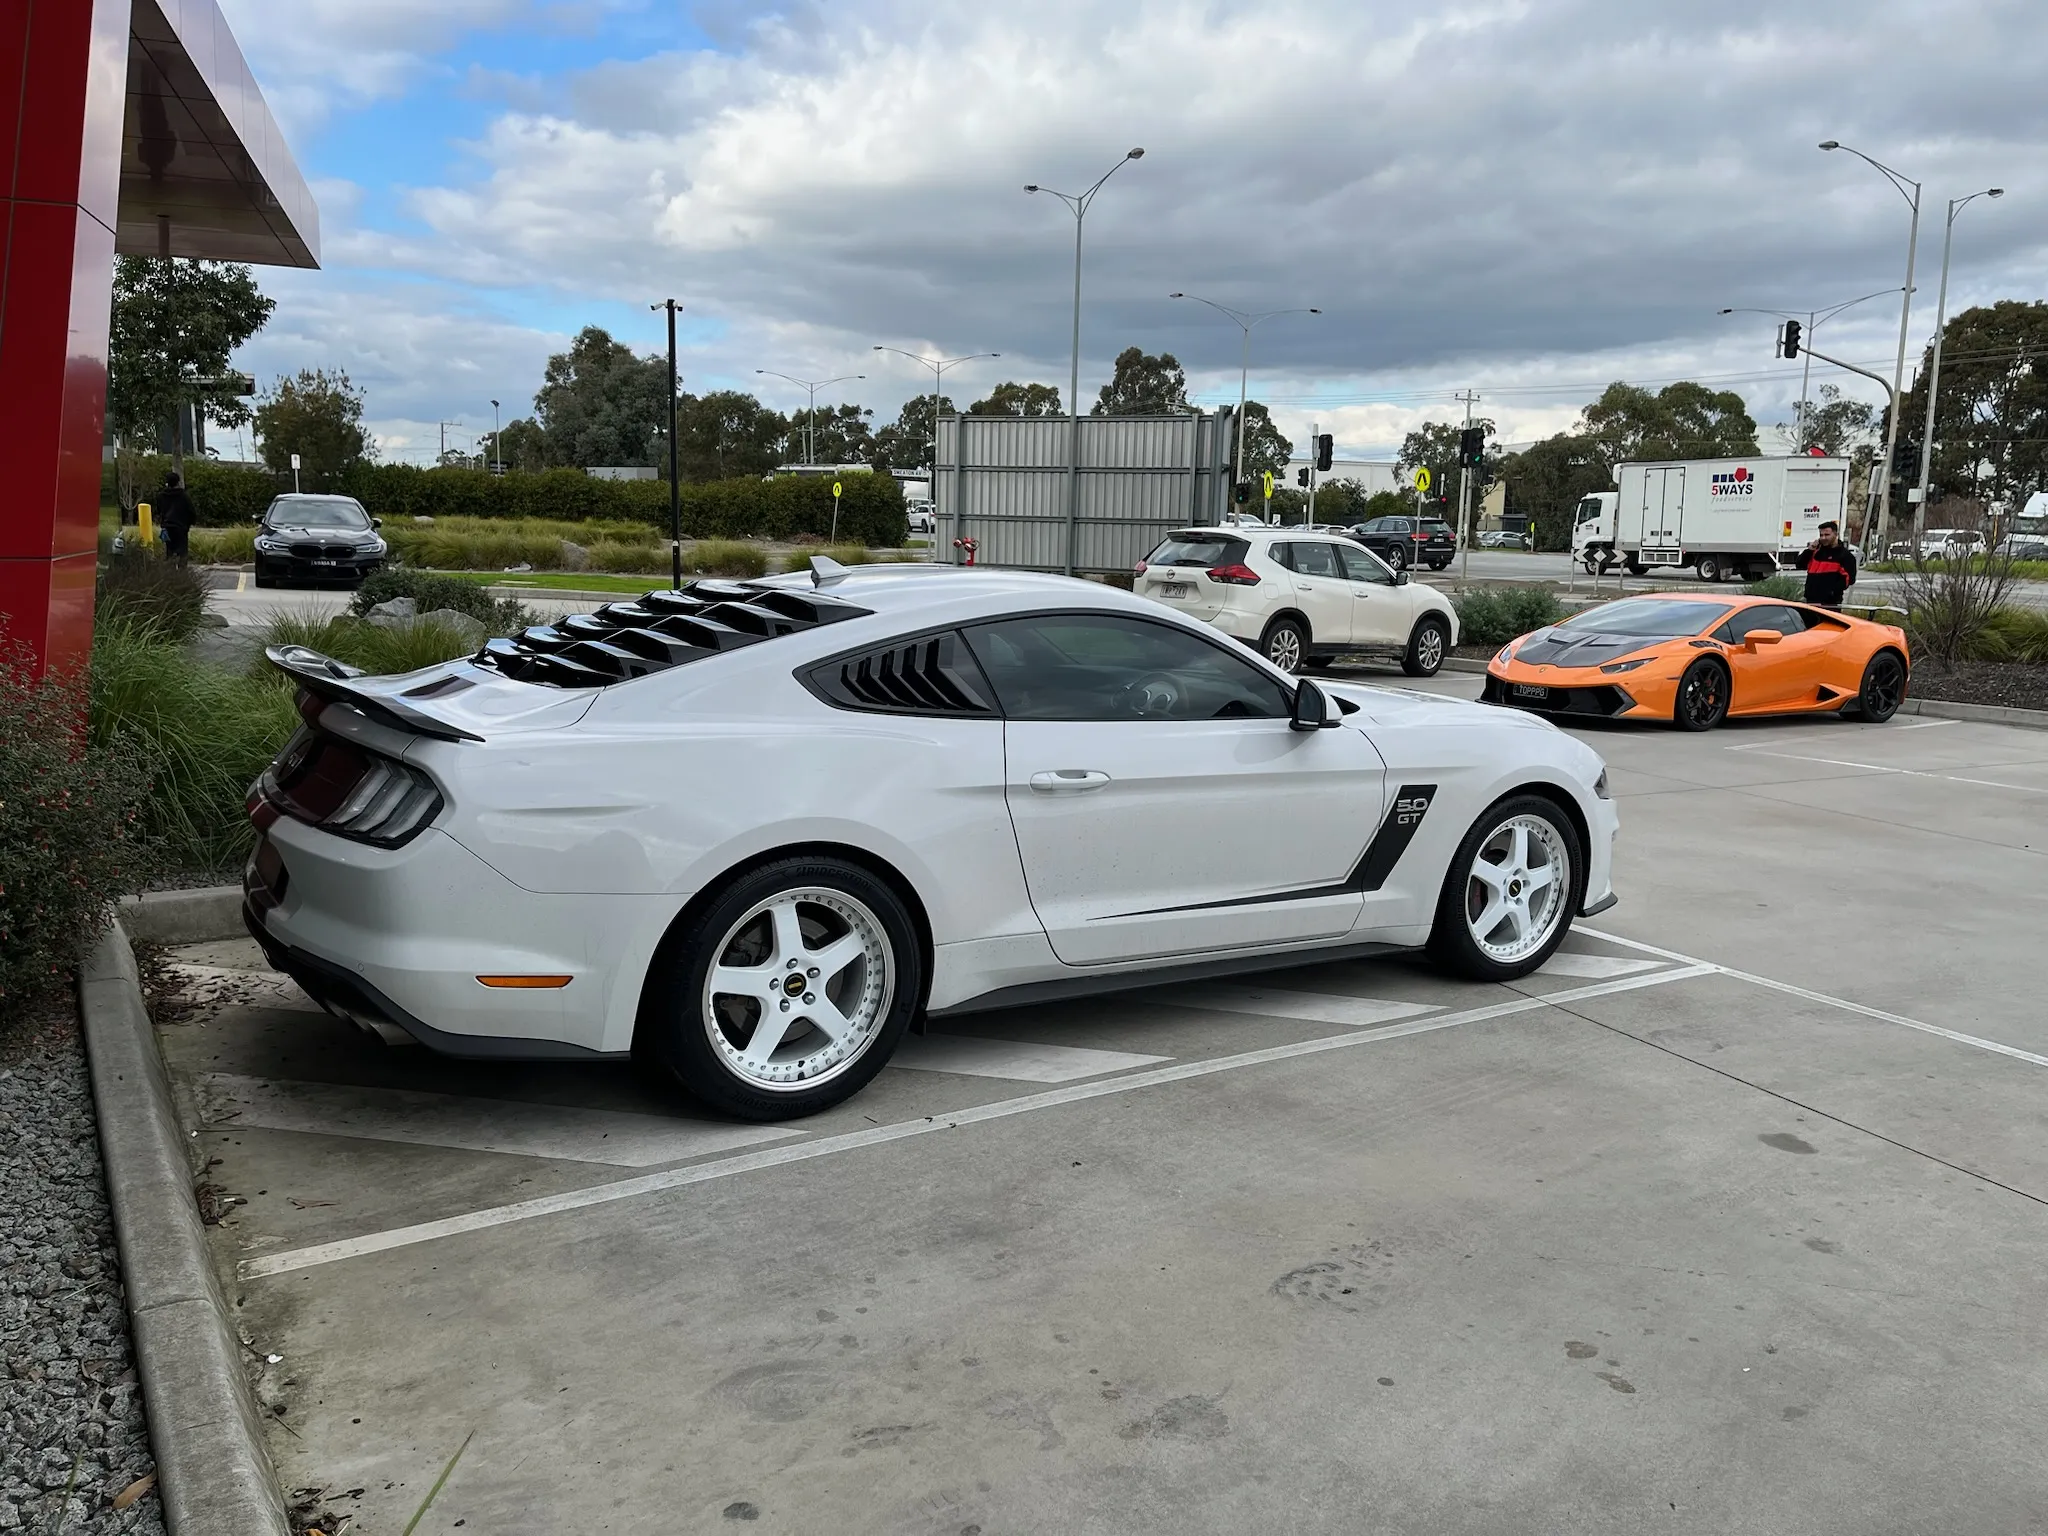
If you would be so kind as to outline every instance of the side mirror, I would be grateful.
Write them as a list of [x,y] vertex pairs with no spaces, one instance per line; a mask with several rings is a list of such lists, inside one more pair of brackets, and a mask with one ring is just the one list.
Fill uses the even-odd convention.
[[1745,649],[1753,651],[1762,646],[1773,646],[1782,642],[1783,636],[1779,631],[1758,629],[1746,632],[1743,637],[1743,644]]
[[1410,584],[1411,572],[1405,567],[1394,574],[1394,584],[1398,586]]
[[252,521],[259,524],[263,522],[264,517],[263,513],[252,514]]
[[1315,682],[1303,678],[1298,684],[1291,723],[1291,729],[1304,732],[1336,727],[1340,722],[1335,716],[1328,698]]
[[383,520],[379,517],[373,517],[370,519],[373,530],[381,529]]

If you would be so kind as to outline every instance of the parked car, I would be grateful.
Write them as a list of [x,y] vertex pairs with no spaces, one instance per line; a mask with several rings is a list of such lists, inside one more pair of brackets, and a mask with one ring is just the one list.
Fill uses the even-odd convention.
[[1504,529],[1484,530],[1476,538],[1481,547],[1499,549],[1529,550],[1533,548],[1533,543],[1529,535]]
[[1136,568],[1133,591],[1215,627],[1253,647],[1284,672],[1320,667],[1345,652],[1382,653],[1398,657],[1409,676],[1436,674],[1458,635],[1457,617],[1448,599],[1431,587],[1413,582],[1349,538],[1318,537],[1296,529],[1191,528],[1168,535]]
[[1389,516],[1369,520],[1350,528],[1351,537],[1378,555],[1397,572],[1422,563],[1434,570],[1443,570],[1457,554],[1457,537],[1445,520],[1429,517]]
[[1585,743],[1536,721],[1448,698],[1288,677],[1202,623],[1105,585],[1013,571],[875,565],[852,572],[815,558],[812,573],[744,583],[696,582],[489,642],[479,654],[398,677],[365,676],[302,647],[272,649],[271,660],[297,682],[303,726],[251,791],[257,840],[244,877],[246,923],[270,959],[330,1012],[460,1057],[647,1062],[723,1113],[761,1121],[812,1113],[844,1100],[877,1074],[915,1020],[1019,1001],[1415,947],[1470,978],[1511,981],[1544,964],[1577,916],[1609,908],[1615,815],[1601,758]]
[[2048,561],[2048,536],[2014,533],[2000,540],[1995,549],[2000,555],[2013,560]]
[[1796,603],[1764,598],[1728,598],[1667,592],[1607,602],[1508,643],[1489,664],[1482,700],[1552,715],[1666,721],[1691,732],[1711,729],[1730,717],[1824,712],[1880,723],[1891,718],[1906,697],[1911,655],[1903,630]]
[[385,562],[389,548],[378,533],[382,520],[371,517],[357,500],[343,495],[290,493],[277,496],[258,520],[260,525],[254,541],[253,578],[257,587],[274,587],[292,583],[345,583],[356,587]]
[[1950,529],[1927,529],[1915,545],[1911,540],[1895,541],[1888,546],[1889,557],[1895,559],[1914,559],[1916,549],[1921,560],[1969,558],[1983,554],[1987,547],[1986,535],[1976,530]]
[[934,531],[936,522],[933,503],[928,502],[916,502],[909,505],[907,509],[907,530],[912,533],[930,533]]
[[1254,514],[1235,511],[1226,511],[1221,518],[1221,525],[1227,527],[1238,527],[1267,528],[1275,526]]

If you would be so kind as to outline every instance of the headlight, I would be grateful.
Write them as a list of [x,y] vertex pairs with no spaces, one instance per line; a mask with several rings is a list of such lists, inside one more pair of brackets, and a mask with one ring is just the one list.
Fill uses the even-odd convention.
[[1599,669],[1605,674],[1617,674],[1631,672],[1649,664],[1655,658],[1645,657],[1637,659],[1617,662],[1604,665]]
[[254,547],[261,550],[274,550],[281,547],[281,542],[269,534],[259,534],[254,541]]
[[1518,640],[1511,641],[1501,648],[1494,658],[1495,663],[1504,664],[1512,659]]

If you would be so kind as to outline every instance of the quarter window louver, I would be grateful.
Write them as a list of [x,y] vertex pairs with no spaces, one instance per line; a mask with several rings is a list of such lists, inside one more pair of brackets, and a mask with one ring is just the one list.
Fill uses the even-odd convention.
[[946,631],[832,660],[809,669],[804,681],[814,694],[838,708],[875,713],[960,716],[995,715],[993,696],[975,661],[955,633]]

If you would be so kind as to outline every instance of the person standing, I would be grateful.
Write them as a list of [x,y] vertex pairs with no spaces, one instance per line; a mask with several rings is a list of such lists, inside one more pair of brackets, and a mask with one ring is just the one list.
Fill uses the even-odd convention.
[[1840,540],[1838,525],[1832,521],[1820,523],[1817,539],[1796,557],[1796,565],[1806,573],[1804,600],[1814,606],[1837,610],[1841,608],[1848,588],[1856,582],[1857,564],[1855,552]]
[[187,562],[189,533],[196,520],[196,511],[179,472],[174,470],[167,475],[164,486],[153,509],[153,518],[157,526],[163,530],[166,557],[181,566]]

